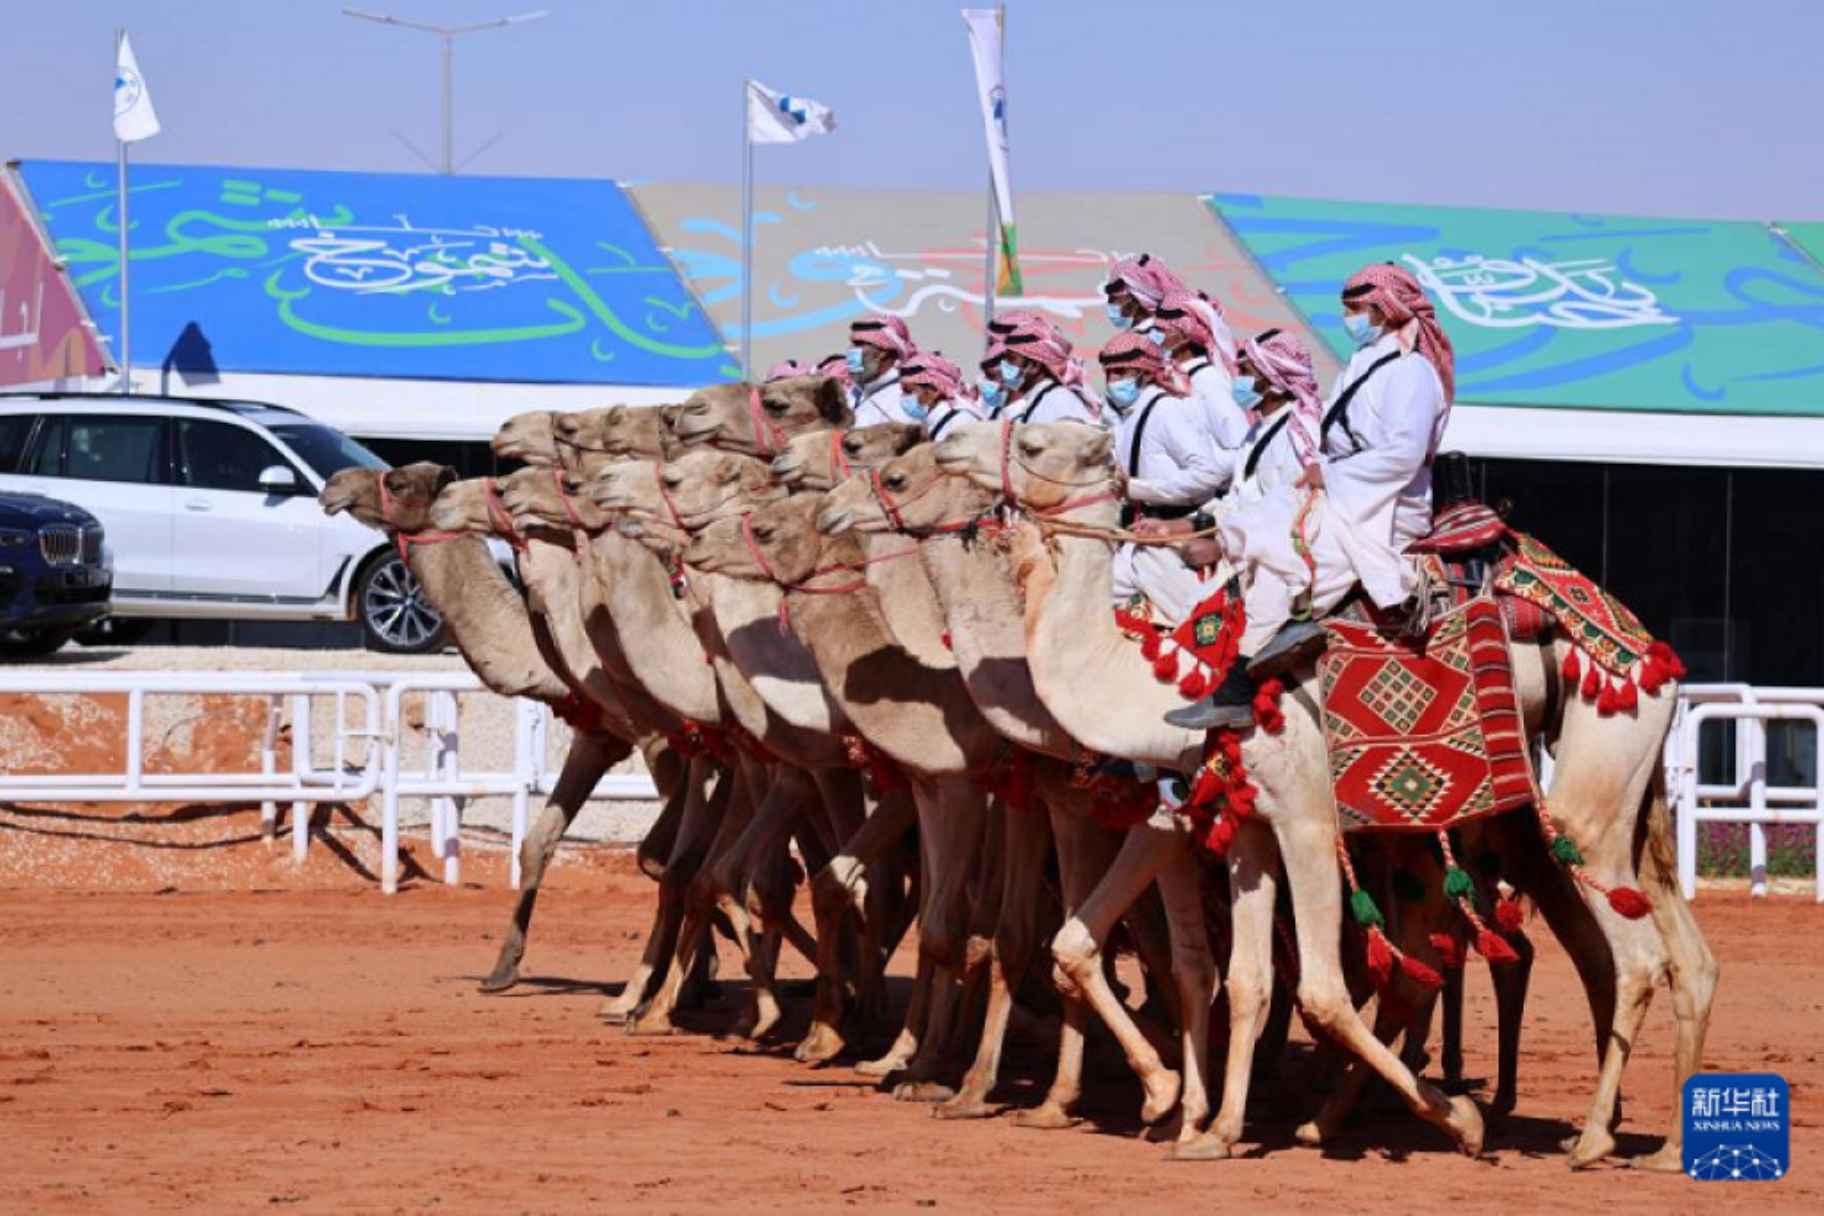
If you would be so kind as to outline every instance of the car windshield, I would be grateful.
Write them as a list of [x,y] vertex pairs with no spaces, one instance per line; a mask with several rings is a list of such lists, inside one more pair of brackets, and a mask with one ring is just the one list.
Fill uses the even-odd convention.
[[311,466],[320,477],[326,480],[341,470],[353,467],[384,469],[390,467],[385,461],[353,439],[330,427],[314,423],[271,425],[270,430]]

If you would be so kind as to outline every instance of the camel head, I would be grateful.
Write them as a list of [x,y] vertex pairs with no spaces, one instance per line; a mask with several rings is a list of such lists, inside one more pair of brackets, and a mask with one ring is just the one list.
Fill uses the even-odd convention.
[[330,477],[319,497],[320,506],[329,516],[346,511],[362,522],[376,528],[409,533],[431,529],[431,507],[440,493],[457,479],[451,467],[426,461],[386,470],[348,468]]
[[659,478],[672,508],[685,527],[693,532],[724,516],[748,510],[783,497],[786,489],[773,481],[767,464],[754,458],[713,449],[689,452],[663,465]]
[[1042,510],[1120,482],[1120,472],[1113,460],[1114,436],[1105,430],[1073,422],[1015,425],[1009,437],[1001,424],[979,423],[959,427],[935,445],[937,464],[948,474],[967,477],[983,489],[1010,494],[1022,506]]
[[556,470],[527,467],[498,480],[500,498],[516,529],[523,531],[557,532],[567,538],[576,528],[592,534],[603,531],[611,522],[607,514],[588,497],[579,493],[574,477]]
[[671,436],[686,446],[713,446],[729,451],[770,458],[778,453],[791,436],[810,430],[850,424],[853,415],[843,386],[832,378],[817,376],[785,377],[756,387],[740,382],[701,389],[677,407],[664,407],[660,413]]
[[600,468],[615,461],[635,459],[658,460],[664,456],[665,436],[661,423],[661,408],[616,405],[559,415],[554,426],[558,453],[565,469],[590,480]]
[[558,459],[555,426],[560,415],[553,411],[539,410],[514,415],[503,423],[490,443],[498,458],[515,460],[534,465],[555,465]]
[[[759,507],[749,513],[718,519],[696,534],[684,554],[684,564],[709,572],[742,579],[772,581],[788,587],[802,584],[829,562],[823,561],[826,547],[849,542],[833,542],[819,534],[813,524],[822,504],[820,495],[798,495]],[[850,560],[860,560],[857,551]]]
[[987,515],[997,505],[998,495],[965,477],[947,476],[938,463],[934,444],[922,444],[876,467],[875,476],[850,478],[827,495],[817,521],[818,530],[834,535],[850,529],[867,534],[901,531],[918,536],[934,535],[939,530],[959,530],[963,524]]
[[653,460],[623,460],[602,466],[585,485],[583,492],[598,508],[611,513],[638,512],[653,513],[666,511],[658,490],[658,475],[663,466]]
[[883,423],[848,431],[820,430],[794,436],[771,465],[773,478],[795,491],[826,491],[855,472],[875,467],[884,461],[907,451],[924,440],[923,429],[915,424]]
[[431,507],[428,520],[433,528],[444,531],[490,534],[505,534],[500,524],[510,524],[502,512],[491,507],[490,502],[499,503],[498,493],[489,486],[490,478],[471,478],[452,482],[438,494]]

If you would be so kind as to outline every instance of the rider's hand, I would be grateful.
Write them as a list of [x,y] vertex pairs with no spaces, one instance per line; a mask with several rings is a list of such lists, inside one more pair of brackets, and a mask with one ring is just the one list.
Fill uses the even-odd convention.
[[1295,483],[1296,487],[1319,489],[1324,488],[1325,483],[1321,464],[1313,463],[1306,466]]
[[1165,520],[1148,517],[1141,517],[1135,521],[1131,529],[1136,535],[1147,536],[1167,536],[1179,531],[1188,531],[1188,525],[1176,520]]

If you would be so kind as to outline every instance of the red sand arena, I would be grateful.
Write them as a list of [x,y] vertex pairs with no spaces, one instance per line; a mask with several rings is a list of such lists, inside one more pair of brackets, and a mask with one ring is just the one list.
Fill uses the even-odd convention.
[[[735,1020],[745,989],[725,949],[721,1001],[685,1018],[696,1033],[668,1040],[634,1039],[595,1020],[595,1007],[635,963],[654,888],[621,852],[570,848],[547,882],[520,988],[500,997],[476,992],[510,905],[499,854],[472,852],[470,873],[484,885],[450,890],[417,876],[397,898],[381,897],[363,874],[372,834],[353,824],[320,837],[304,870],[260,845],[254,811],[191,819],[61,809],[1,812],[6,834],[0,973],[0,1116],[13,1166],[0,1177],[0,1210],[25,1212],[177,1210],[452,1211],[820,1209],[1197,1210],[1237,1202],[1245,1210],[1541,1211],[1819,1210],[1817,1094],[1823,1086],[1824,909],[1795,895],[1752,902],[1741,891],[1706,889],[1696,909],[1723,968],[1705,1066],[1784,1073],[1794,1095],[1793,1176],[1774,1187],[1712,1185],[1610,1165],[1573,1175],[1557,1145],[1580,1117],[1595,1076],[1586,1006],[1567,959],[1535,921],[1539,958],[1527,1015],[1518,1113],[1490,1126],[1486,1156],[1471,1162],[1403,1111],[1370,1110],[1323,1152],[1296,1146],[1291,1132],[1315,1100],[1285,1084],[1263,1084],[1237,1160],[1170,1165],[1137,1125],[1138,1089],[1114,1052],[1093,1067],[1083,1123],[1063,1132],[1022,1131],[1006,1119],[942,1123],[840,1066],[812,1070],[789,1059],[809,998],[795,998],[780,1047],[758,1051],[717,1034]],[[1673,1112],[1670,1011],[1660,992],[1627,1075],[1621,1157],[1650,1153]],[[1493,1075],[1493,1009],[1483,967],[1473,962],[1466,1034],[1468,1076]],[[1015,1036],[999,1099],[1035,1103],[1051,1067],[1043,1046]],[[1293,1076],[1307,1048],[1295,1028]]]

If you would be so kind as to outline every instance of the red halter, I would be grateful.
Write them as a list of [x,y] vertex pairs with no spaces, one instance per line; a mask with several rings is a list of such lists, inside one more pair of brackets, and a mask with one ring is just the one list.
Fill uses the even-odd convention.
[[[1050,507],[1040,508],[1020,507],[1030,514],[1042,518],[1053,517],[1076,508],[1110,502],[1120,501],[1120,495],[1112,490],[1096,494],[1067,499]],[[1013,419],[1009,418],[1002,421],[1001,446],[1001,472],[1002,495],[1007,505],[1019,506],[1011,485]],[[1078,483],[1064,482],[1041,474],[1022,464],[1023,470],[1030,476],[1056,485],[1067,486],[1096,484],[1094,481]]]
[[[460,537],[464,533],[448,531],[428,530],[409,533],[395,528],[394,541],[402,561],[409,566],[411,546],[438,543]],[[388,523],[395,501],[387,486],[384,470],[376,478],[382,523]]]
[[688,533],[689,531],[675,502],[665,485],[664,478],[664,462],[654,460],[653,465],[658,492],[675,526],[681,531]]
[[844,480],[852,475],[853,469],[843,449],[843,442],[847,433],[838,427],[830,432],[831,474],[832,482]]
[[565,487],[563,470],[554,466],[551,471],[555,488],[566,517],[575,529],[587,530],[576,510],[572,499]]
[[517,552],[525,552],[527,545],[526,540],[516,527],[499,494],[496,480],[491,477],[482,479],[484,501],[491,528],[506,541],[510,548]]
[[759,386],[749,386],[749,408],[755,435],[755,444],[763,456],[777,455],[784,449],[787,438],[783,429],[766,416],[762,403]]

